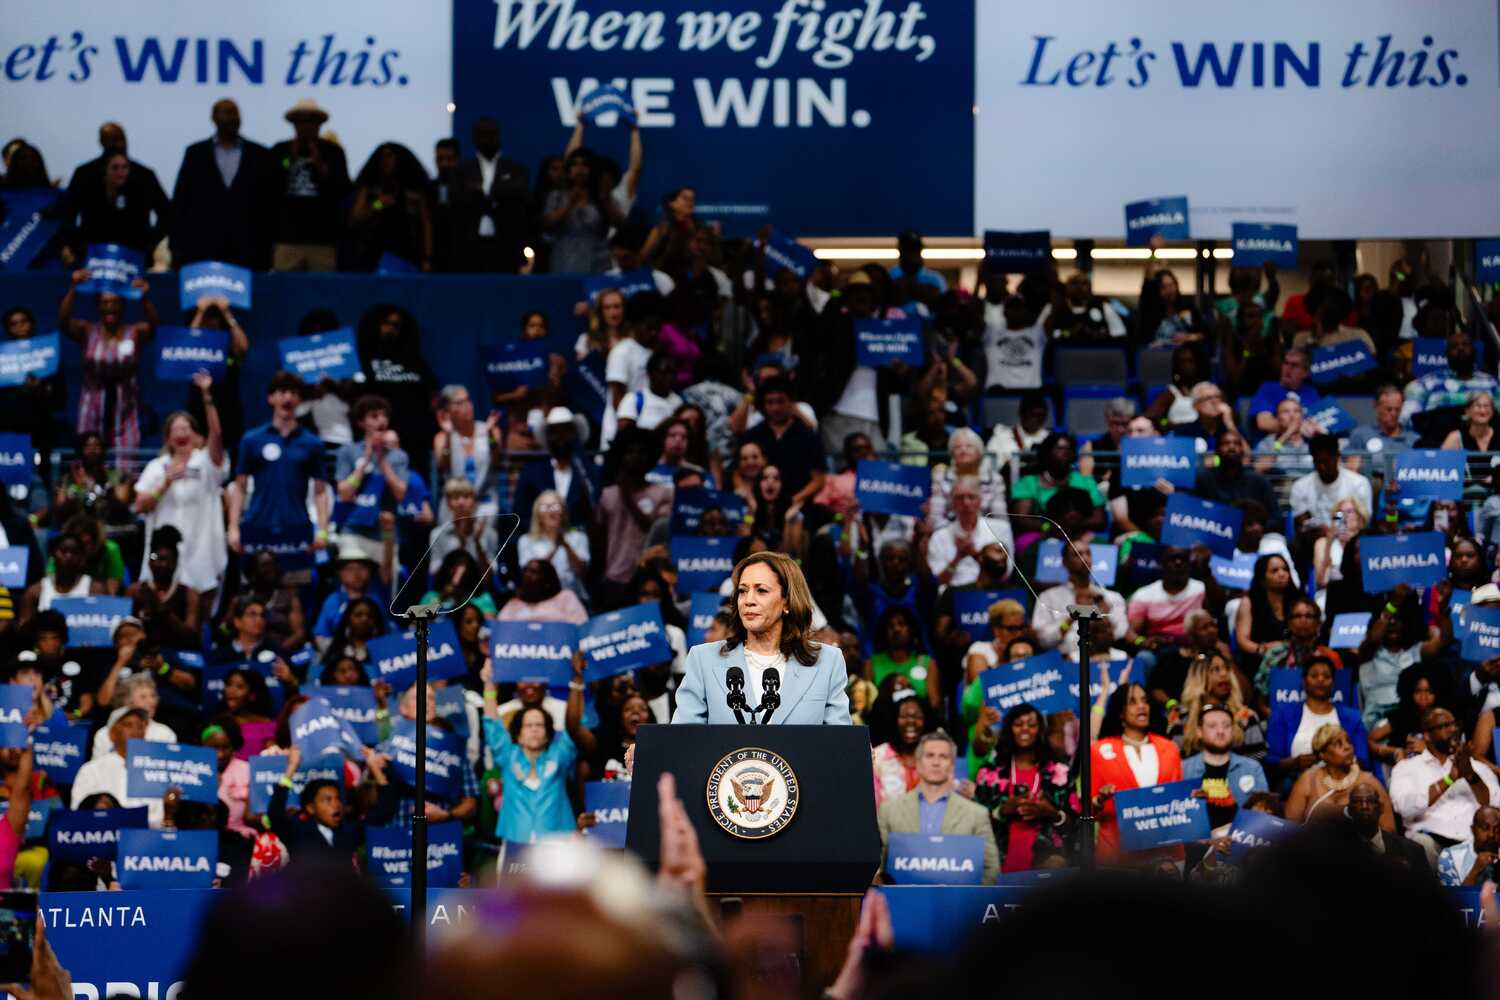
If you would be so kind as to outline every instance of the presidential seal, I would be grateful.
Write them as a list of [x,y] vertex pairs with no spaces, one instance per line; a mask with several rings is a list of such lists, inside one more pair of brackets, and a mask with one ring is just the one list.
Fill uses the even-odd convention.
[[742,748],[724,756],[713,768],[708,779],[706,792],[709,814],[727,833],[743,839],[765,839],[783,830],[796,813],[800,792],[797,776],[785,759],[770,751],[759,748]]

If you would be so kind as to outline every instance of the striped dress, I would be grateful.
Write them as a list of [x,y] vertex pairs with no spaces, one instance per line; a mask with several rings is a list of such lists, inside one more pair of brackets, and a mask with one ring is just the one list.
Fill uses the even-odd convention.
[[106,449],[134,449],[139,447],[140,431],[138,418],[139,390],[137,372],[145,327],[140,325],[124,326],[118,337],[108,337],[101,324],[89,322],[82,353],[82,382],[80,393],[77,433],[92,431],[102,434]]

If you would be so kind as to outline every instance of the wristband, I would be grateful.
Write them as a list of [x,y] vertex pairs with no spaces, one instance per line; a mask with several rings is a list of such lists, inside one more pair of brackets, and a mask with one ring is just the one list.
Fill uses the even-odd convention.
[[1165,709],[1170,710],[1178,706],[1178,701],[1174,698],[1169,698],[1165,704]]
[[377,710],[376,715],[377,720],[384,720],[388,719],[390,714],[388,709],[382,708]]
[[1273,441],[1272,446],[1273,450],[1277,451],[1281,451],[1283,448],[1283,443],[1279,441]]
[[570,680],[568,687],[570,690],[579,691],[584,691],[586,687],[585,683],[583,681],[576,679]]
[[1385,515],[1385,520],[1387,523],[1396,524],[1399,520],[1399,515],[1394,513]]
[[1384,609],[1387,614],[1393,615],[1397,614],[1398,609],[1393,603],[1387,602]]
[[158,675],[164,677],[171,671],[171,665],[164,661],[161,667],[157,671]]
[[1146,640],[1141,636],[1137,636],[1134,640],[1134,645],[1138,648],[1144,645]]
[[487,690],[483,692],[483,699],[486,703],[498,701],[497,692],[493,690]]
[[1091,713],[1102,718],[1105,714],[1105,710],[1102,706],[1094,705],[1091,709]]
[[1072,620],[1066,619],[1059,623],[1059,631],[1062,633],[1066,633],[1072,627]]
[[315,534],[315,539],[327,542],[329,538],[329,531],[325,528],[319,528]]
[[1442,778],[1445,788],[1450,787],[1455,783],[1455,779],[1449,774],[1445,774]]
[[285,775],[283,775],[278,782],[280,786],[290,790],[294,789],[294,784],[293,780]]

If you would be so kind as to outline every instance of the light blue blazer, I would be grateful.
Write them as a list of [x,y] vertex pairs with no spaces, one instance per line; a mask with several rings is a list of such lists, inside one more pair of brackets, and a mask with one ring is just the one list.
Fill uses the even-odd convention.
[[[772,716],[771,724],[822,725],[851,725],[846,687],[848,676],[843,653],[836,645],[818,644],[818,659],[814,665],[806,666],[792,658],[782,672],[781,703]],[[685,675],[676,692],[676,707],[671,723],[730,725],[737,723],[733,713],[727,706],[726,672],[733,665],[747,672],[746,698],[753,706],[759,703],[760,691],[750,691],[743,644],[720,656],[722,641],[696,645],[688,652]]]

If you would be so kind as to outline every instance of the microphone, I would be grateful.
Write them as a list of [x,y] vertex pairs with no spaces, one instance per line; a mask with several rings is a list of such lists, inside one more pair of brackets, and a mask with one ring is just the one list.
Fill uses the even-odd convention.
[[769,724],[772,715],[782,702],[779,695],[780,675],[778,668],[769,666],[764,672],[762,682],[763,691],[759,710],[763,713],[761,720],[762,725]]
[[726,673],[726,684],[727,688],[726,705],[732,710],[738,724],[745,725],[743,713],[748,707],[744,694],[745,678],[743,669],[737,666],[730,666]]

